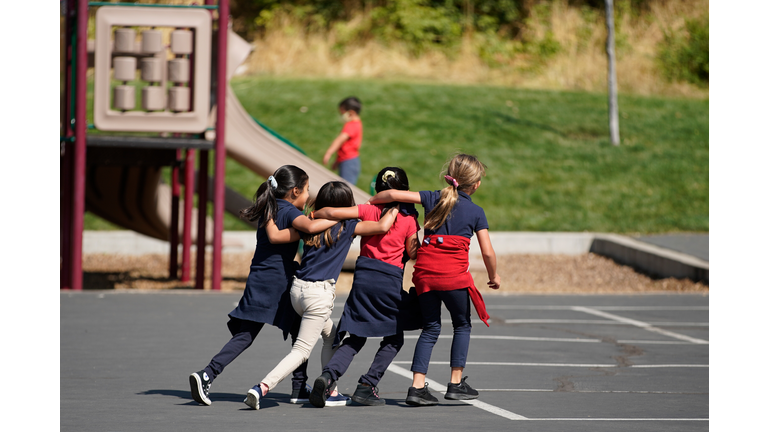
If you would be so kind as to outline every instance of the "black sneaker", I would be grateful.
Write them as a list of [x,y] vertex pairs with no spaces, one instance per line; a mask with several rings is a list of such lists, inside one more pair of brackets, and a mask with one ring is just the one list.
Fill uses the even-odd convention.
[[292,404],[303,404],[309,402],[309,396],[313,388],[306,384],[304,384],[301,388],[297,389],[293,389],[289,402]]
[[468,377],[464,377],[459,384],[452,383],[448,383],[447,388],[445,395],[445,399],[454,400],[467,400],[476,399],[479,397],[479,393],[465,382]]
[[325,403],[329,396],[335,382],[328,372],[324,372],[314,381],[314,386],[309,396],[309,400],[312,405],[319,408],[325,407]]
[[438,399],[433,395],[431,393],[428,388],[428,383],[425,383],[425,387],[418,389],[414,387],[409,387],[406,402],[408,405],[417,406],[430,406],[438,404]]
[[356,389],[354,393],[351,397],[354,402],[365,405],[372,406],[380,406],[385,404],[385,401],[378,396],[378,389],[376,386],[372,386],[364,384],[358,384]]
[[196,402],[211,406],[211,401],[209,397],[209,392],[212,381],[204,370],[203,370],[190,374],[189,379],[192,397]]

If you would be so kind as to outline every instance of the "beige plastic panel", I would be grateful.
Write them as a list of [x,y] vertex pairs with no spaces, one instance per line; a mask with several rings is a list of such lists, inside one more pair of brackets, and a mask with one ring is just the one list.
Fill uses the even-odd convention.
[[114,96],[113,100],[115,108],[125,110],[131,110],[135,108],[135,87],[128,85],[119,85],[114,88]]
[[170,110],[178,112],[189,111],[190,89],[187,87],[180,87],[171,87],[169,90],[169,102],[168,106]]
[[186,83],[189,81],[189,77],[190,67],[189,60],[185,58],[179,58],[177,59],[173,59],[168,62],[168,66],[169,70],[168,80],[175,83]]
[[[157,8],[143,8],[116,6],[98,7],[96,14],[94,81],[94,124],[99,130],[118,131],[172,132],[200,133],[206,129],[210,105],[211,35],[211,15],[208,11],[200,9]],[[122,112],[110,107],[111,60],[112,54],[112,31],[113,27],[186,28],[194,31],[194,36],[190,39],[194,60],[186,77],[194,76],[194,81],[188,84],[193,89],[189,102],[189,112],[174,112],[167,108],[167,100],[169,96],[164,86],[151,86],[161,89],[163,107],[153,112],[132,111]],[[151,101],[151,108],[158,100],[145,101],[142,96],[142,106]],[[163,51],[158,56],[168,54],[164,46]],[[147,90],[153,92],[158,90]]]
[[143,53],[157,53],[162,51],[165,49],[162,42],[162,32],[158,30],[145,30],[141,32],[142,39],[142,43],[141,45]]
[[191,31],[187,30],[176,30],[171,33],[171,51],[175,54],[191,54],[193,46],[193,35]]
[[136,77],[136,73],[137,59],[134,57],[115,57],[113,62],[114,64],[114,79],[121,81],[133,81]]
[[135,52],[135,44],[136,34],[135,30],[128,28],[121,28],[115,30],[115,41],[114,46],[116,52],[126,53],[130,53]]

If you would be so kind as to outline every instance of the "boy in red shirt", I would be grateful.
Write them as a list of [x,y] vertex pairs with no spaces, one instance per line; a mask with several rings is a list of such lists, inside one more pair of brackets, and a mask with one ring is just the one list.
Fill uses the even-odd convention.
[[352,96],[340,101],[338,109],[345,123],[341,132],[334,140],[326,152],[323,159],[323,164],[327,165],[332,155],[338,152],[336,159],[333,165],[333,170],[338,169],[341,177],[352,185],[355,186],[361,170],[361,163],[359,157],[359,149],[361,145],[363,133],[362,124],[361,120],[359,116],[362,108],[362,104],[358,98]]

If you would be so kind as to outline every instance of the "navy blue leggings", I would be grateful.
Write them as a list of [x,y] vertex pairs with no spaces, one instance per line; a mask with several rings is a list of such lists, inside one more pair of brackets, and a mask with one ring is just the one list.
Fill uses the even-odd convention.
[[[212,380],[222,373],[223,369],[248,348],[249,348],[265,324],[244,320],[239,320],[239,329],[225,345],[218,354],[214,356],[204,370]],[[307,381],[307,360],[293,371],[292,386],[293,389],[300,389]],[[292,344],[296,342],[300,321],[296,320],[290,332]]]
[[[404,344],[404,340],[403,331],[396,334],[385,337],[381,341],[380,346],[367,373],[361,376],[358,382],[366,385],[377,386],[384,373]],[[346,371],[351,363],[355,355],[360,351],[367,341],[367,337],[362,337],[351,335],[346,338],[323,370],[323,372],[328,372],[334,380],[338,380]]]
[[453,338],[451,348],[450,367],[465,367],[471,334],[470,307],[470,301],[468,289],[446,291],[430,291],[417,296],[422,316],[423,329],[416,344],[411,368],[412,372],[422,373],[426,375],[433,348],[441,332],[441,304],[445,305],[451,316],[453,328]]

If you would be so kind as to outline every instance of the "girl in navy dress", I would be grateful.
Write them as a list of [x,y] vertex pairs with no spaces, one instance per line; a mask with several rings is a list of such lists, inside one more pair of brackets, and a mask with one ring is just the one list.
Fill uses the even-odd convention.
[[[288,355],[255,386],[248,391],[244,402],[253,409],[259,409],[260,399],[264,396],[296,368],[307,360],[318,338],[322,335],[323,343],[321,358],[323,367],[333,355],[333,345],[336,329],[330,318],[335,297],[335,285],[355,235],[374,235],[387,233],[397,217],[396,207],[376,222],[350,219],[336,223],[322,233],[310,236],[304,235],[304,252],[300,268],[296,271],[290,291],[290,300],[295,312],[301,315],[301,323],[296,341]],[[317,210],[330,206],[338,207],[354,205],[353,191],[344,181],[334,181],[325,184],[318,193],[314,207]],[[330,400],[334,406],[348,405],[349,399],[331,388]],[[294,241],[299,239],[299,233],[291,229]]]
[[410,405],[436,405],[439,401],[428,390],[425,380],[431,353],[441,329],[441,303],[450,311],[453,328],[453,336],[450,359],[451,374],[444,398],[454,400],[476,399],[480,394],[466,383],[466,377],[462,378],[467,356],[471,331],[470,314],[470,299],[482,321],[487,325],[488,316],[481,296],[469,271],[468,254],[471,236],[476,233],[489,280],[487,285],[494,290],[500,287],[500,278],[496,270],[496,257],[488,232],[488,225],[483,209],[472,202],[471,195],[478,189],[485,174],[485,166],[473,156],[459,153],[448,162],[444,177],[449,186],[439,191],[425,191],[415,192],[392,190],[380,192],[370,200],[371,203],[404,202],[421,203],[425,212],[425,236],[418,253],[418,258],[414,267],[413,282],[416,288],[422,319],[423,329],[415,348],[411,369],[414,381],[408,391],[406,403]]
[[[257,243],[245,289],[237,307],[229,313],[230,320],[227,325],[232,337],[212,359],[205,368],[190,375],[189,380],[193,399],[202,404],[211,405],[209,394],[211,383],[233,360],[248,348],[266,323],[282,329],[284,338],[290,333],[294,342],[298,333],[298,321],[290,303],[289,289],[297,265],[294,260],[298,246],[298,239],[291,239],[287,228],[291,227],[307,233],[320,233],[337,222],[326,220],[312,220],[302,213],[309,195],[309,178],[305,171],[295,166],[287,165],[281,167],[259,187],[254,205],[241,211],[241,217],[254,221],[260,221],[257,233]],[[306,388],[306,362],[294,372],[294,394]]]
[[[418,214],[413,204],[403,204],[400,209],[397,220],[386,234],[362,238],[360,253],[355,266],[354,281],[339,324],[336,342],[343,341],[315,383],[309,399],[315,407],[325,407],[328,394],[325,389],[330,388],[346,372],[354,357],[364,346],[368,337],[384,337],[367,373],[361,376],[352,398],[357,403],[374,406],[384,405],[385,401],[379,397],[377,386],[386,370],[402,347],[404,340],[403,330],[421,328],[420,320],[416,324],[408,323],[403,302],[406,294],[402,287],[404,266],[408,259],[415,259],[419,244],[418,233],[419,229]],[[377,220],[394,204],[382,205],[363,204],[355,207],[337,208],[324,208],[314,212],[315,217],[334,220],[354,218],[365,220]],[[377,174],[375,187],[377,192],[390,189],[409,190],[409,183],[405,171],[396,167],[386,167]],[[344,333],[349,333],[349,337],[344,340]]]

